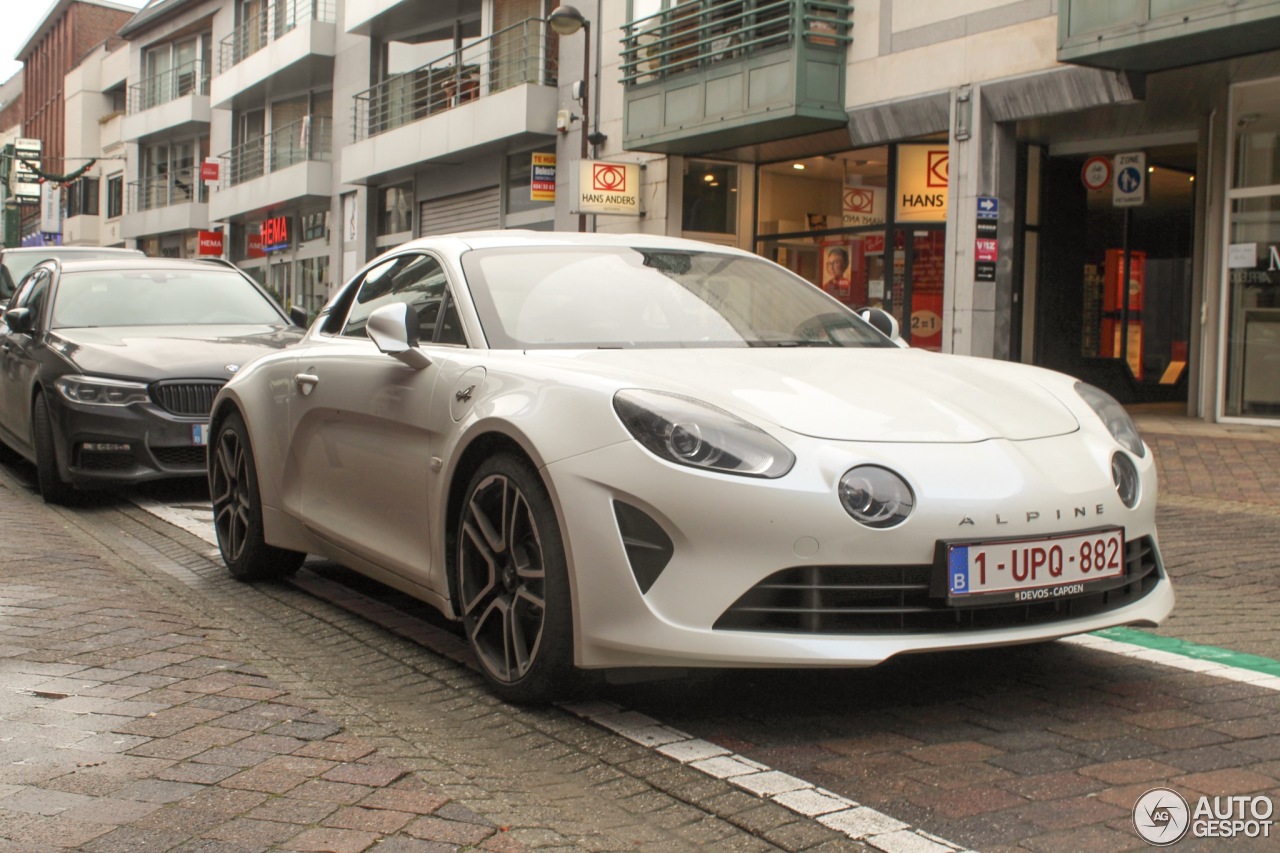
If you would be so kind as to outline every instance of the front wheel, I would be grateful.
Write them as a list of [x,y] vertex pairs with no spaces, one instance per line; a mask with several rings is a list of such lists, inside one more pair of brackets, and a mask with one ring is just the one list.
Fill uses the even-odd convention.
[[497,694],[509,701],[521,703],[546,702],[563,696],[573,683],[573,628],[572,609],[564,547],[554,507],[538,475],[527,461],[510,453],[499,453],[485,461],[471,478],[457,528],[455,564],[458,598],[466,634],[481,670]]
[[35,453],[38,486],[45,502],[53,504],[66,504],[72,501],[74,489],[61,475],[57,463],[56,442],[46,401],[43,394],[38,394],[34,402],[32,417],[32,436]]
[[217,541],[225,564],[233,577],[247,581],[280,579],[297,571],[305,558],[305,554],[272,546],[264,541],[262,511],[255,463],[246,427],[240,416],[233,413],[221,423],[210,451],[214,455],[210,461],[210,488]]

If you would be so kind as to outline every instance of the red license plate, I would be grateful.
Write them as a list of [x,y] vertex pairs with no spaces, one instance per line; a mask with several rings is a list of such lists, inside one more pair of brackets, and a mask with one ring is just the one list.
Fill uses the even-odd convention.
[[1063,597],[1083,592],[1092,581],[1123,576],[1125,568],[1123,530],[1118,527],[1085,533],[1045,538],[949,544],[947,551],[948,592],[953,602],[962,602],[969,596],[984,597],[988,594],[1005,593],[1014,602],[1030,602]]

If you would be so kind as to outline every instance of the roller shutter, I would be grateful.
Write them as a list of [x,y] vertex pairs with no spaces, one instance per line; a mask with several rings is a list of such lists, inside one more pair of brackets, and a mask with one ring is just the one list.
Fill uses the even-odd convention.
[[475,230],[488,230],[501,228],[501,199],[499,186],[420,202],[418,236],[425,236]]

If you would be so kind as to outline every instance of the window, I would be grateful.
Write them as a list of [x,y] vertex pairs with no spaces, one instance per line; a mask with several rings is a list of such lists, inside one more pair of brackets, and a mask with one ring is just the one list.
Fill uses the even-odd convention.
[[292,304],[305,310],[309,320],[315,317],[327,301],[329,280],[329,257],[325,256],[304,259],[299,262],[299,289]]
[[67,198],[67,217],[73,217],[83,215],[97,216],[98,212],[98,179],[91,177],[83,177],[69,184]]
[[368,316],[376,309],[388,304],[405,303],[415,310],[419,319],[419,341],[432,343],[436,338],[438,320],[444,315],[440,343],[465,343],[456,314],[444,304],[449,301],[446,278],[440,263],[433,257],[421,254],[405,254],[388,260],[368,271],[360,285],[342,334],[351,337],[365,337]]
[[327,238],[329,214],[328,210],[324,210],[313,213],[300,215],[301,227],[301,238],[302,242]]
[[123,209],[124,187],[122,174],[117,174],[107,178],[107,209],[106,214],[108,218],[117,218],[121,216]]
[[695,160],[685,160],[683,188],[683,230],[689,232],[732,234],[737,232],[737,164]]
[[378,237],[411,232],[412,227],[412,185],[408,183],[382,188],[378,192]]

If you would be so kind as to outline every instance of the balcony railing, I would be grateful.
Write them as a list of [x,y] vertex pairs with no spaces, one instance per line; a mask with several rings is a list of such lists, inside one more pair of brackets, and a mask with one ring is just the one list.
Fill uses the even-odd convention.
[[128,113],[132,115],[169,102],[190,94],[209,95],[210,73],[209,64],[197,60],[193,60],[178,67],[142,80],[129,86]]
[[130,182],[127,188],[127,209],[129,213],[137,213],[187,203],[205,203],[208,199],[207,189],[199,177],[199,170],[195,168],[186,168],[159,175],[151,176],[138,181]]
[[479,98],[521,84],[556,85],[556,54],[548,43],[546,22],[541,19],[529,19],[466,45],[418,68],[392,77],[354,96],[354,136],[357,141],[381,134]]
[[219,72],[223,72],[295,29],[299,25],[311,20],[329,23],[336,23],[336,0],[276,0],[265,7],[263,11],[252,16],[235,28],[230,35],[221,40]]
[[803,38],[807,46],[842,48],[852,40],[850,16],[852,4],[828,0],[688,0],[654,15],[625,24],[621,68],[623,83],[629,85],[649,83],[683,72],[709,68],[718,63],[752,54],[790,47]]
[[332,119],[327,116],[309,116],[277,129],[268,135],[245,142],[220,156],[227,169],[227,186],[234,186],[299,163],[310,161],[330,161],[332,149]]

